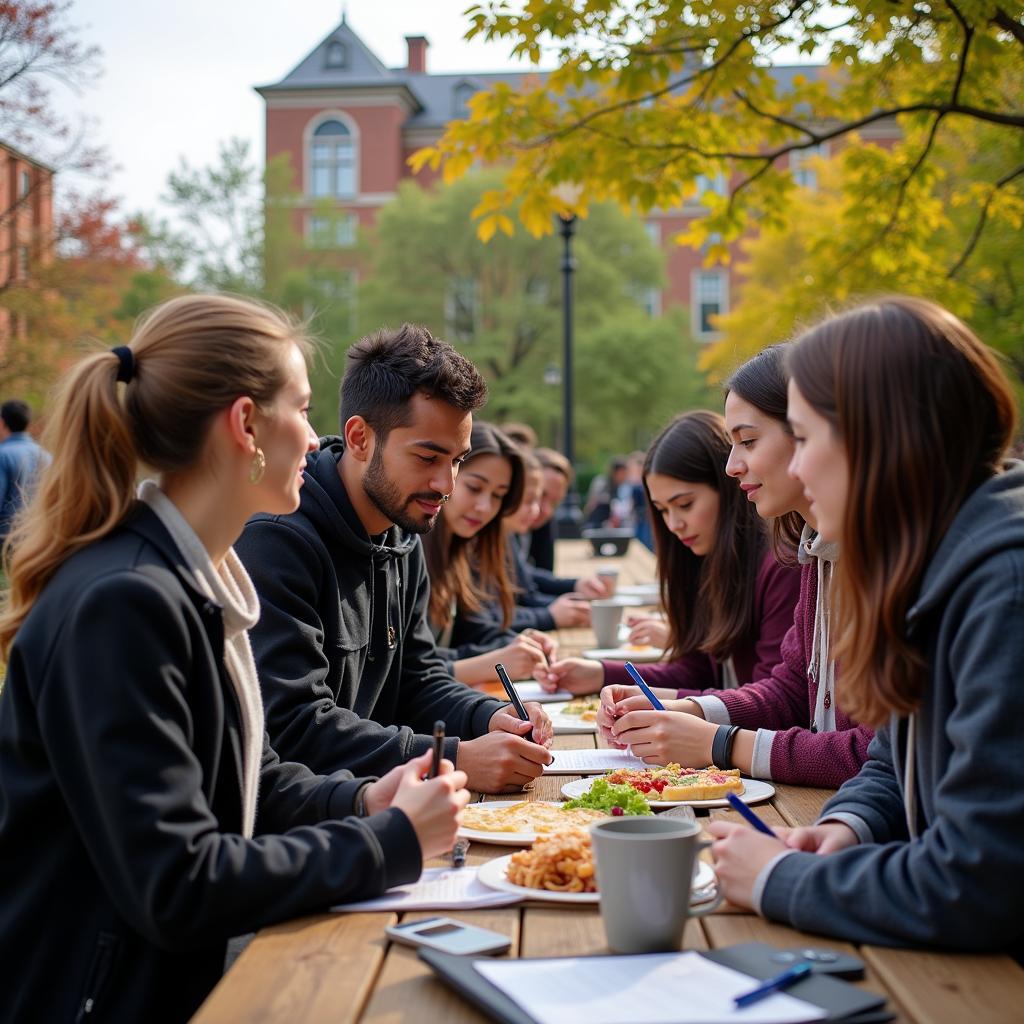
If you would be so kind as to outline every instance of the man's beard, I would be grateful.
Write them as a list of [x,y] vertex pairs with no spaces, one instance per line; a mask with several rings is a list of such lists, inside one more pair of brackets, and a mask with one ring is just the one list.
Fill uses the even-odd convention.
[[416,534],[423,534],[430,531],[436,523],[437,514],[428,518],[416,517],[408,511],[410,505],[417,499],[439,504],[443,503],[444,495],[434,492],[420,492],[403,499],[400,489],[385,473],[382,455],[382,445],[377,445],[363,479],[363,489],[367,496],[382,515],[405,531]]

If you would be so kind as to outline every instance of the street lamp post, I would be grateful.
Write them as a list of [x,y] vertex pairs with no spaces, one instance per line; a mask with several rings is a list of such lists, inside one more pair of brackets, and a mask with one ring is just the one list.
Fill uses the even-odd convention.
[[[571,214],[559,216],[560,232],[563,242],[563,253],[561,267],[563,278],[563,353],[562,381],[563,389],[563,453],[574,469],[573,382],[573,333],[574,321],[572,276],[575,269],[575,261],[572,254],[572,240],[575,230],[577,217]],[[574,475],[573,480],[558,514],[559,537],[578,537],[582,518]]]

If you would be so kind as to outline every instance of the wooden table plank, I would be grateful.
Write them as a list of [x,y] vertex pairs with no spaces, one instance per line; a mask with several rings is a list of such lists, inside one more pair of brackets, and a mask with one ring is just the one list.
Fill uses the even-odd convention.
[[908,1019],[918,1024],[934,1024],[938,1022],[967,1022],[971,1024],[997,1024],[1024,1019],[1024,970],[1008,956],[956,954],[862,946],[859,954],[892,994]]
[[[545,907],[530,907],[524,915],[520,955],[525,957],[606,955],[609,951],[598,907],[584,907],[562,908],[552,905]],[[708,949],[707,940],[698,920],[689,920],[685,928],[683,949]]]
[[785,824],[794,827],[798,826],[813,825],[819,816],[823,804],[834,794],[835,790],[781,784],[775,783],[776,793],[771,802],[784,820]]
[[[358,1019],[375,1024],[394,1024],[428,1019],[463,1024],[476,1024],[487,1019],[449,988],[437,981],[431,970],[416,955],[416,949],[391,943],[364,1014]],[[500,932],[512,938],[511,955],[517,954],[520,941],[520,911],[518,907],[506,907],[457,912],[458,919],[470,924]],[[437,911],[405,914],[403,920],[416,920],[436,915]]]
[[225,1021],[267,1022],[276,1021],[302,1021],[306,1024],[339,1024],[356,1021],[372,990],[384,960],[386,941],[383,929],[398,919],[391,913],[333,914],[302,918],[265,929],[251,942],[192,1019],[195,1024]]

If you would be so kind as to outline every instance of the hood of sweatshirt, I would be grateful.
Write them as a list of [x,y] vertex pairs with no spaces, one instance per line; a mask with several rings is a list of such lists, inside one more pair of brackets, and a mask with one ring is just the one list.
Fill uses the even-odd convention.
[[301,509],[316,526],[325,542],[337,542],[364,558],[369,557],[376,565],[405,557],[415,546],[418,539],[416,535],[406,533],[393,524],[382,537],[371,538],[363,527],[339,475],[338,464],[344,450],[343,438],[334,436],[321,438],[319,450],[308,455],[301,495]]
[[1024,462],[1012,460],[1004,464],[1004,471],[984,482],[970,495],[958,512],[930,562],[925,574],[918,597],[907,613],[907,622],[911,625],[944,602],[948,596],[978,565],[1004,550],[1024,547]]

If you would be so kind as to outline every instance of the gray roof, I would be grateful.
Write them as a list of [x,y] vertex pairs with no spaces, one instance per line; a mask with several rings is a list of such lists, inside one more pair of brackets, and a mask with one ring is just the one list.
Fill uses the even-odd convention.
[[[498,83],[516,85],[529,77],[544,79],[547,73],[535,70],[488,73],[412,73],[404,68],[390,69],[384,66],[343,19],[300,63],[279,82],[256,88],[261,94],[300,89],[327,89],[348,90],[393,88],[407,92],[420,108],[405,122],[407,128],[441,127],[464,113],[457,92],[460,86],[469,86],[473,92],[484,90]],[[771,69],[783,92],[791,88],[793,79],[798,73],[817,78],[823,69],[820,65],[776,66]],[[345,47],[345,67],[327,67],[328,47],[338,41]]]

